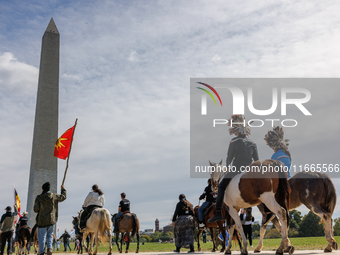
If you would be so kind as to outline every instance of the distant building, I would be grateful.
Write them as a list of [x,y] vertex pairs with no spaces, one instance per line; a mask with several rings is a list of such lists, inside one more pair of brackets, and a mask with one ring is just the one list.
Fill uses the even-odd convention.
[[155,224],[155,232],[159,231],[159,221],[156,217]]
[[167,225],[163,227],[163,232],[167,233],[165,232],[171,232],[172,230],[172,225]]

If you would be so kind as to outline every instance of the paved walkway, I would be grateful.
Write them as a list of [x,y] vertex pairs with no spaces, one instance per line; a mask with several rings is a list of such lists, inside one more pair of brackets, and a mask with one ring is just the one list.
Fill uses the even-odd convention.
[[[304,255],[323,254],[336,255],[340,255],[340,250],[336,251],[334,251],[331,253],[324,253],[323,250],[296,250],[295,249],[294,254]],[[173,255],[178,253],[170,252],[140,252],[140,254],[145,255]],[[275,255],[275,251],[263,251],[260,253],[253,253],[253,251],[249,251],[248,254],[267,255]],[[216,255],[220,254],[221,255],[225,253],[214,252],[216,253],[210,252],[195,252],[194,254],[214,255]],[[240,253],[239,251],[233,251],[232,254],[237,255],[241,254]],[[75,253],[62,253],[65,255],[75,255]],[[98,253],[98,255],[105,255],[108,253]],[[188,253],[184,251],[179,254],[186,254]],[[130,251],[129,254],[135,254],[135,253]],[[112,253],[115,254],[120,254],[118,253]],[[286,254],[288,255],[288,253],[284,253]]]

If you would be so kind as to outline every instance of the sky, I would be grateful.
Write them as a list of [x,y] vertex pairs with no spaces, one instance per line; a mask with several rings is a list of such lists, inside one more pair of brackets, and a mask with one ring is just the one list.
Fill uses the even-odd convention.
[[[76,215],[93,184],[97,184],[103,190],[106,200],[105,207],[112,213],[117,211],[121,191],[125,192],[131,203],[131,211],[137,214],[141,223],[141,229],[154,228],[154,222],[157,217],[162,227],[170,223],[180,193],[184,193],[195,206],[206,184],[206,179],[190,178],[190,78],[258,78],[262,77],[279,78],[297,77],[306,78],[338,78],[340,67],[340,18],[338,14],[340,3],[333,1],[210,1],[87,1],[5,1],[0,1],[0,156],[0,206],[4,207],[13,203],[12,187],[14,183],[22,202],[22,207],[26,208],[27,193],[31,154],[42,36],[52,16],[60,33],[59,130],[60,135],[78,120],[66,183],[68,198],[60,204],[58,228],[70,230],[72,217]],[[61,183],[66,161],[58,160],[58,185]],[[333,218],[340,217],[339,199]],[[269,151],[260,152],[260,157],[270,158]],[[305,207],[299,207],[303,214],[309,213]],[[259,221],[260,215],[255,209],[254,216]],[[333,180],[339,193],[339,181]]]

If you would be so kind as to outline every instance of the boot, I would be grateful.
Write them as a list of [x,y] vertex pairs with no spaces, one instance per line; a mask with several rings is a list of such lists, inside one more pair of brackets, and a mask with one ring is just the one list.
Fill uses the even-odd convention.
[[190,251],[187,252],[190,253],[194,253],[195,251],[194,250],[194,246],[192,245],[190,245]]
[[176,247],[176,250],[173,250],[173,252],[180,253],[180,247]]
[[[211,223],[218,221],[224,220],[221,213],[222,203],[223,205],[224,194],[226,187],[225,182],[226,184],[226,179],[223,179],[218,188],[216,204],[216,209],[212,218],[208,219],[208,222]],[[227,184],[227,186],[229,182],[228,180]]]
[[204,229],[204,225],[205,226],[203,222],[204,221],[199,221],[198,227],[200,228],[198,229]]
[[53,249],[49,248],[47,250],[47,255],[52,255],[52,250]]

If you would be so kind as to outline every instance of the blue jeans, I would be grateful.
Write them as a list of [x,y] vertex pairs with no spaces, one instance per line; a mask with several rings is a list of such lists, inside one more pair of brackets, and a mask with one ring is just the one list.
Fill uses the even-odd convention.
[[51,226],[43,228],[38,228],[37,233],[38,231],[39,254],[40,252],[40,254],[44,252],[45,252],[45,241],[47,242],[47,246],[48,250],[50,247],[52,250],[53,235],[54,229],[54,225]]
[[204,202],[203,203],[199,208],[198,211],[199,217],[199,221],[203,221],[203,217],[204,217],[203,213],[204,209],[206,209],[209,205],[211,203],[206,201]]
[[115,216],[116,217],[113,217],[114,226],[117,230],[116,223],[117,225],[117,219],[124,213],[122,212],[118,212]]
[[64,252],[67,252],[67,246],[70,250],[71,251],[72,250],[70,246],[70,242],[68,240],[65,244],[64,242]]

